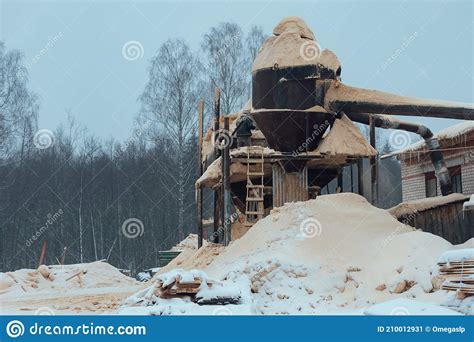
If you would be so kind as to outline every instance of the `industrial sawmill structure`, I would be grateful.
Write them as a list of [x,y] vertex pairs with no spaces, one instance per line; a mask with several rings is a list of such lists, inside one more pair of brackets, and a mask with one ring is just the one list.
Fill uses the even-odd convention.
[[[341,82],[341,66],[336,55],[330,50],[321,50],[313,33],[299,17],[288,17],[280,22],[258,52],[252,68],[252,99],[239,113],[227,115],[220,114],[220,92],[216,89],[214,105],[215,118],[211,128],[204,135],[203,128],[203,103],[199,107],[199,135],[201,176],[196,183],[197,194],[199,246],[204,236],[215,242],[226,244],[242,235],[256,222],[268,214],[272,208],[281,206],[288,202],[303,201],[317,197],[325,186],[335,178],[338,182],[338,188],[342,189],[342,169],[347,166],[357,163],[358,192],[362,194],[362,160],[367,157],[371,160],[372,198],[376,195],[376,169],[375,128],[397,129],[419,134],[424,140],[443,196],[451,194],[453,189],[449,173],[444,161],[439,142],[428,127],[399,120],[392,115],[420,116],[469,120],[474,120],[474,106],[470,104],[412,98],[347,86]],[[235,133],[236,123],[242,115],[249,115],[255,122],[257,127],[252,132],[247,146],[237,147]],[[214,190],[214,219],[207,226],[203,221],[203,187]],[[370,125],[370,144],[363,136],[355,123]]]

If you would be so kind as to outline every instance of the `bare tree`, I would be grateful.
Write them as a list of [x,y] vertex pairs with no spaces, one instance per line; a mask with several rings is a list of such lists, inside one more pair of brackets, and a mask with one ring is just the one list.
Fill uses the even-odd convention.
[[251,66],[260,48],[264,42],[267,38],[267,35],[265,35],[261,26],[259,26],[253,25],[250,30],[245,41],[249,60]]
[[27,87],[27,70],[23,65],[21,52],[14,50],[8,52],[3,42],[0,42],[0,157],[4,158],[11,156],[11,151],[14,151],[18,144],[26,140],[25,134],[30,134],[36,127],[38,105],[37,104],[37,97]]
[[248,60],[245,53],[243,41],[243,34],[241,29],[236,23],[221,23],[216,27],[212,27],[209,32],[204,35],[201,45],[203,51],[206,55],[206,73],[209,77],[210,89],[217,87],[221,88],[221,104],[223,113],[230,113],[241,108],[244,103],[248,85]]
[[239,110],[243,106],[250,96],[250,74],[251,66],[258,50],[266,38],[261,27],[256,26],[252,26],[246,37],[244,35],[240,26],[234,23],[225,22],[211,28],[209,32],[204,35],[202,40],[201,47],[206,56],[205,68],[208,79],[210,94],[212,95],[215,87],[221,88],[221,104],[223,113],[227,114]]
[[[196,121],[195,108],[198,98],[199,62],[183,40],[168,40],[160,48],[157,55],[152,59],[149,71],[149,79],[141,98],[144,119],[151,121],[171,138],[175,145],[177,165],[176,175],[178,214],[178,229],[180,238],[184,238],[184,210],[185,182],[192,170],[192,164],[186,160],[186,144],[194,136]],[[156,136],[157,130],[149,130]]]

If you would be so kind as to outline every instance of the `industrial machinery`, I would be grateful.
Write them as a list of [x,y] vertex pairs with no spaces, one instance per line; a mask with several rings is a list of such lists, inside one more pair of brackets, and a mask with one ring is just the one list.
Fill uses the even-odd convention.
[[[326,49],[322,51],[313,33],[301,18],[289,17],[284,19],[274,28],[272,36],[268,38],[259,51],[252,68],[252,106],[251,115],[267,140],[269,147],[282,152],[291,153],[298,150],[303,145],[307,151],[315,150],[323,135],[316,135],[311,132],[329,119],[331,123],[345,115],[355,122],[382,128],[397,129],[419,134],[425,141],[440,184],[442,194],[446,195],[452,192],[451,180],[440,150],[438,141],[428,127],[399,120],[392,115],[402,115],[474,120],[474,105],[468,104],[405,97],[378,91],[347,86],[341,82],[341,66],[336,55],[331,51]],[[299,164],[294,162],[281,165],[288,172],[299,172],[304,166],[304,161]]]

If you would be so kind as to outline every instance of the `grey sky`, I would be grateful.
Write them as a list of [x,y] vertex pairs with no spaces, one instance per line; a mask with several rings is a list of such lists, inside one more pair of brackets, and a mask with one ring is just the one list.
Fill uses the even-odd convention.
[[[19,49],[24,52],[26,62],[30,64],[30,86],[41,97],[40,127],[53,129],[65,121],[67,108],[93,133],[102,138],[115,137],[121,140],[127,137],[139,108],[137,97],[145,85],[147,64],[162,42],[170,38],[183,38],[197,51],[203,33],[220,21],[232,21],[238,23],[246,30],[253,24],[261,25],[268,35],[281,18],[291,15],[302,16],[314,32],[322,47],[332,49],[338,56],[342,65],[342,78],[346,84],[393,92],[405,95],[473,103],[473,1],[440,2],[426,1],[392,1],[388,2],[362,1],[320,1],[306,2],[288,1],[216,2],[186,1],[180,2],[138,1],[65,1],[59,2],[2,0],[1,5],[1,36],[8,48]],[[140,42],[144,49],[143,57],[131,62],[122,56],[122,45],[131,40]],[[419,120],[436,130],[454,124],[456,120],[427,119]],[[48,50],[41,55],[42,48]]]

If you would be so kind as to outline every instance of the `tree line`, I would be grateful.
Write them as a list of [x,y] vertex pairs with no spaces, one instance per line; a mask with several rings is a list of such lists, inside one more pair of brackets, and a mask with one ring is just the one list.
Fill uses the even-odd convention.
[[168,249],[190,233],[196,231],[196,215],[194,183],[197,177],[197,116],[196,105],[199,99],[205,99],[208,111],[212,106],[214,87],[220,87],[222,96],[222,113],[230,113],[239,110],[250,96],[251,65],[259,47],[266,38],[261,28],[254,26],[245,34],[240,26],[234,23],[220,23],[203,35],[199,51],[193,51],[183,39],[170,39],[162,44],[150,62],[142,94],[137,100],[140,104],[139,113],[130,113],[137,118],[128,139],[121,141],[111,139],[104,141],[94,136],[73,118],[78,114],[65,111],[65,122],[53,129],[38,129],[38,118],[41,113],[40,99],[28,88],[28,73],[21,52],[9,49],[0,41],[0,222],[1,226],[0,271],[37,267],[44,248],[44,264],[89,262],[104,259],[116,266],[133,272],[158,265],[158,251]]

